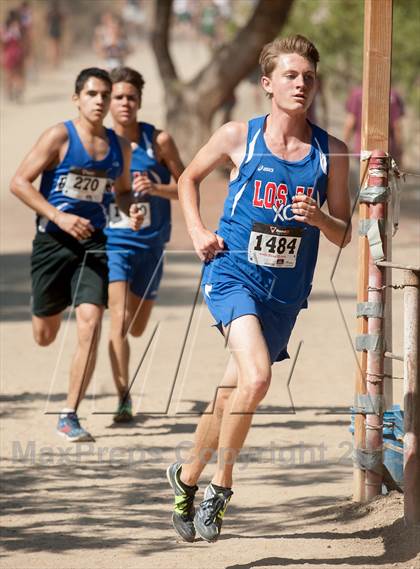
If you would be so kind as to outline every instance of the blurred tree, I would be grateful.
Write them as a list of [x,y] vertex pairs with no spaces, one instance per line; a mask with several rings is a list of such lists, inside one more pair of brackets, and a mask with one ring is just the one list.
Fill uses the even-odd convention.
[[[293,6],[283,32],[287,34],[292,33],[301,33],[309,37],[317,46],[321,54],[321,64],[320,69],[330,88],[346,92],[349,86],[362,83],[363,51],[364,5],[363,0],[296,0]],[[393,0],[393,37],[392,78],[393,84],[402,88],[406,99],[415,105],[419,98],[419,68],[420,4],[419,0]]]
[[412,103],[417,112],[420,113],[420,52],[419,48],[420,28],[420,2],[417,0],[394,0],[393,31],[392,81],[402,86],[407,100]]
[[332,2],[328,0],[296,0],[284,30],[284,34],[299,33],[305,35],[314,42],[321,54],[321,67],[323,76],[327,78],[330,86],[346,86],[361,81],[362,73],[364,10],[364,2],[360,0],[341,0],[337,2]]
[[278,35],[287,18],[293,0],[258,0],[253,13],[244,27],[240,29],[232,40],[216,49],[212,57],[205,67],[188,82],[181,81],[176,70],[169,48],[169,35],[172,6],[172,0],[156,0],[155,17],[152,34],[152,44],[165,90],[166,116],[168,130],[174,134],[185,159],[190,159],[198,149],[210,137],[212,119],[218,108],[231,97],[232,92],[241,80],[248,76],[258,63],[259,54],[263,45],[272,40]]

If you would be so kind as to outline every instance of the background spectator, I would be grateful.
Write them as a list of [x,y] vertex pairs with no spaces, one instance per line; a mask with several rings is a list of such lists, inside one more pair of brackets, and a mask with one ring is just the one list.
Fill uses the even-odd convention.
[[2,57],[2,64],[5,74],[5,86],[7,97],[12,101],[21,102],[23,94],[25,81],[24,76],[25,50],[24,36],[19,12],[15,10],[11,10],[8,14],[6,21],[1,31]]
[[60,4],[58,0],[51,0],[49,8],[46,16],[47,32],[49,40],[49,59],[53,68],[58,68],[61,62],[61,50],[64,22],[64,13],[61,8]]
[[[346,109],[347,113],[344,128],[344,140],[348,146],[356,154],[360,154],[361,148],[362,105],[362,99],[363,95],[361,86],[357,86],[350,91],[346,104]],[[403,146],[402,142],[401,119],[404,115],[404,104],[402,98],[396,90],[391,87],[390,96],[389,144],[389,152],[401,167]],[[353,144],[351,147],[351,140],[353,136]]]

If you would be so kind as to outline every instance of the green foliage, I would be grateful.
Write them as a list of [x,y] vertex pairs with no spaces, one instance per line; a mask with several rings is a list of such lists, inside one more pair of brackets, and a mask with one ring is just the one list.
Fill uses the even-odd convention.
[[[310,38],[317,46],[321,55],[320,71],[333,89],[347,90],[350,85],[362,82],[363,48],[364,0],[295,0],[289,20],[281,35],[300,33]],[[420,31],[420,2],[416,0],[394,0],[393,17],[393,43],[392,76],[393,84],[399,86],[408,100],[414,105],[419,101],[420,76],[419,71],[420,55],[419,45]]]
[[393,31],[393,49],[392,72],[392,78],[395,83],[400,84],[404,87],[406,96],[414,103],[418,104],[420,101],[420,11],[420,3],[416,0],[394,0]]

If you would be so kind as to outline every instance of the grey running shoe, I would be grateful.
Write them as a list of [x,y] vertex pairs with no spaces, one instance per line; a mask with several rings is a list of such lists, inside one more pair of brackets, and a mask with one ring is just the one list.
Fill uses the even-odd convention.
[[194,519],[195,509],[193,505],[195,494],[199,487],[195,486],[190,490],[186,489],[180,482],[181,464],[175,463],[168,467],[166,472],[168,480],[175,494],[174,510],[172,516],[172,521],[174,529],[183,540],[189,542],[193,542],[196,534],[194,524]]
[[217,540],[220,534],[224,515],[229,501],[233,493],[229,488],[222,491],[217,492],[211,483],[206,489],[204,499],[197,510],[194,519],[194,524],[197,532],[202,538],[209,542],[213,542]]

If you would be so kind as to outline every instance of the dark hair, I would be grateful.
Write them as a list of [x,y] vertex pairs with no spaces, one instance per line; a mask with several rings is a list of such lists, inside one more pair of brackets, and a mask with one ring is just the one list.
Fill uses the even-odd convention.
[[133,85],[137,90],[140,98],[141,98],[143,89],[145,82],[142,75],[134,69],[127,67],[119,67],[112,70],[110,74],[110,77],[112,84],[123,82],[129,83]]
[[6,22],[6,27],[9,27],[12,23],[17,22],[20,24],[21,22],[20,16],[18,11],[16,10],[10,10],[7,15]]
[[319,60],[319,52],[312,42],[302,35],[297,34],[295,35],[280,39],[276,39],[264,46],[260,55],[259,61],[261,68],[262,75],[270,77],[277,63],[277,59],[280,54],[297,54],[303,57],[309,61],[314,65],[315,71]]
[[88,80],[92,77],[96,78],[102,81],[108,85],[110,89],[112,89],[112,85],[110,77],[107,71],[96,67],[90,67],[82,70],[78,75],[75,82],[75,94],[79,95]]

